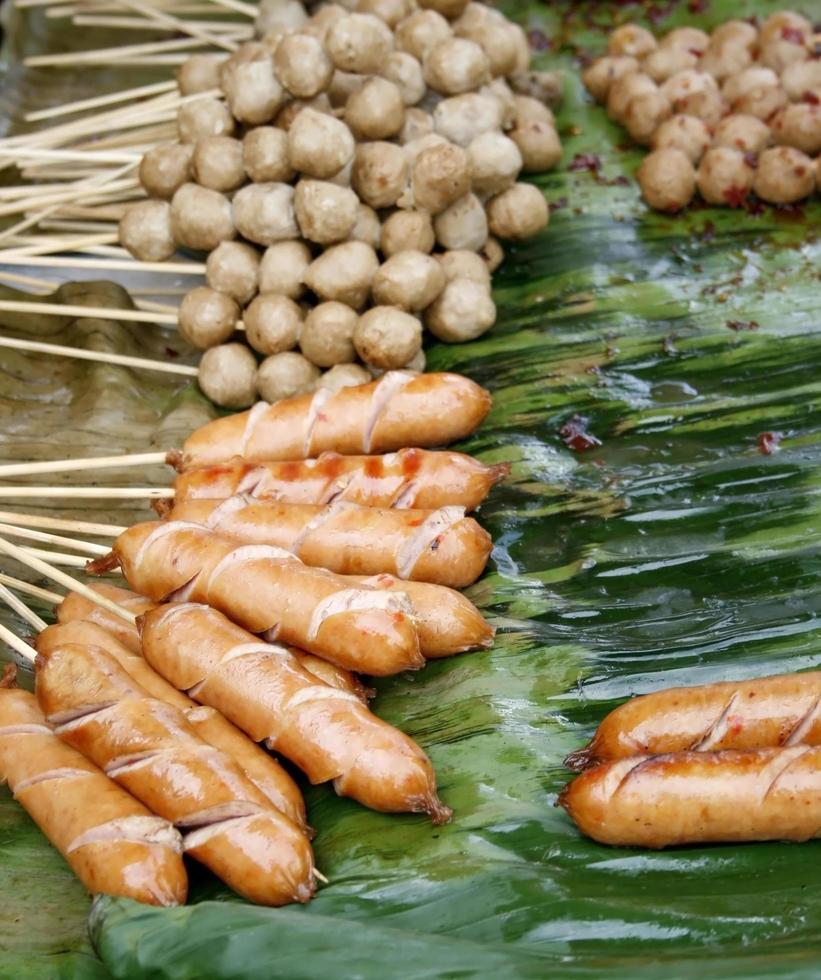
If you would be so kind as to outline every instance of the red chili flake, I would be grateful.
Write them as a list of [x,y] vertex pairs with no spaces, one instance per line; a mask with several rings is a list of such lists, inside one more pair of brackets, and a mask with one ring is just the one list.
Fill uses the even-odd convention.
[[703,13],[708,8],[709,4],[708,0],[689,0],[688,7],[689,12],[694,14]]
[[554,202],[550,202],[550,210],[554,212],[562,209],[568,206],[568,198],[565,196],[559,198]]
[[783,437],[781,433],[768,431],[763,433],[758,436],[757,443],[759,453],[766,455],[771,455],[778,450],[780,441]]
[[172,359],[178,358],[180,356],[179,352],[167,346],[166,345],[165,350],[166,356]]
[[734,185],[725,190],[723,195],[724,199],[730,207],[743,207],[749,192],[748,188],[738,187]]
[[818,96],[812,91],[807,90],[803,93],[801,97],[801,101],[808,104],[813,105],[818,105],[821,101]]
[[752,320],[748,321],[734,320],[728,320],[725,325],[730,329],[734,331],[754,330],[759,329],[760,325],[757,321]]
[[679,352],[675,346],[674,339],[671,335],[664,338],[662,345],[663,353],[669,356],[674,356]]
[[550,40],[542,30],[534,29],[529,31],[527,36],[531,48],[536,51],[544,51],[550,49]]
[[804,45],[805,41],[805,37],[803,32],[797,28],[783,27],[781,33],[782,38],[792,43]]
[[588,420],[575,413],[560,428],[559,433],[566,445],[575,451],[581,453],[602,445],[601,440],[587,430]]
[[570,171],[582,171],[586,170],[597,175],[601,167],[601,160],[599,156],[595,154],[576,154],[568,167]]
[[756,154],[751,152],[744,152],[744,161],[746,165],[753,169],[756,169],[758,165],[758,159]]

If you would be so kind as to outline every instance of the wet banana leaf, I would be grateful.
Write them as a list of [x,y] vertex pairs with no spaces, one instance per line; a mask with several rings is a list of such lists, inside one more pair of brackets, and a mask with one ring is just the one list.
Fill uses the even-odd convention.
[[[512,481],[495,492],[480,516],[497,541],[488,574],[469,592],[500,630],[494,650],[430,664],[423,673],[379,682],[378,713],[411,733],[433,756],[443,797],[456,811],[452,824],[434,830],[422,818],[378,816],[319,787],[306,789],[319,866],[331,881],[306,909],[264,910],[243,905],[207,876],[194,877],[192,906],[174,911],[145,909],[125,901],[96,900],[90,922],[94,948],[115,978],[161,978],[468,977],[817,977],[821,971],[819,843],[702,847],[655,853],[601,847],[582,838],[554,803],[567,778],[562,758],[583,744],[606,712],[628,697],[669,686],[808,669],[821,661],[818,579],[821,538],[821,352],[819,199],[793,209],[739,212],[694,206],[678,219],[647,212],[629,178],[643,154],[587,100],[570,71],[560,121],[565,151],[560,169],[537,180],[554,208],[549,229],[538,240],[516,248],[496,278],[500,323],[489,336],[467,346],[431,348],[430,368],[463,371],[494,390],[494,410],[483,430],[464,447],[490,461],[513,460]],[[4,353],[0,377],[1,455],[20,459],[172,446],[211,410],[193,389],[116,368],[94,369]],[[0,976],[92,976],[83,923],[89,905],[69,872],[5,796],[0,807],[2,934]],[[658,29],[770,12],[777,3],[507,4],[508,11],[528,24],[543,65],[573,67],[575,57],[603,49],[606,29],[642,11]],[[176,336],[99,321],[64,323],[3,317],[5,331],[157,356],[168,346],[187,357]],[[105,482],[168,482],[160,467],[147,473],[106,473]],[[128,505],[95,513],[123,524],[141,514]],[[98,286],[113,304],[127,302],[120,293]]]

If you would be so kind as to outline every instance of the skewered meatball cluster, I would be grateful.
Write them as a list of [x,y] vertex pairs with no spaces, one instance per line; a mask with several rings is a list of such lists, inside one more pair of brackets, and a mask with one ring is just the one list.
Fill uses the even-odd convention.
[[[179,142],[151,150],[142,161],[139,178],[149,198],[133,206],[121,223],[121,242],[138,260],[164,261],[180,247],[207,254],[206,283],[186,295],[178,316],[181,333],[204,351],[200,386],[218,404],[240,408],[258,395],[270,401],[322,386],[357,384],[390,369],[424,370],[423,329],[446,342],[478,338],[496,322],[489,275],[503,258],[500,242],[528,239],[548,225],[548,206],[540,190],[519,177],[551,169],[562,154],[549,103],[557,102],[560,87],[555,75],[532,71],[525,31],[488,5],[464,0],[364,0],[319,6],[312,14],[294,0],[263,0],[257,24],[260,40],[245,43],[229,56],[193,55],[177,75],[183,100],[178,117]],[[253,352],[236,339],[239,327]]]
[[610,118],[624,126],[636,141],[652,149],[637,172],[645,203],[660,211],[677,212],[687,205],[697,191],[708,204],[741,207],[751,193],[773,204],[792,204],[811,194],[816,187],[821,139],[821,60],[817,55],[819,40],[807,18],[790,10],[772,14],[758,27],[739,19],[722,24],[710,34],[692,27],[677,28],[658,39],[641,26],[625,24],[610,34],[607,55],[588,66],[582,78],[596,100],[606,105]]

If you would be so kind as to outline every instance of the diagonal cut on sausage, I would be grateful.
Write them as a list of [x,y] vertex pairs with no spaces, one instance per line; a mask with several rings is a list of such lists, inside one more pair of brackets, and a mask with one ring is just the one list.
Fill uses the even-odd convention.
[[600,843],[656,849],[684,844],[778,840],[804,841],[821,835],[821,746],[795,746],[748,751],[690,752],[615,760],[582,773],[560,794],[559,801],[582,832]]
[[272,906],[307,901],[314,892],[313,859],[310,844],[300,828],[272,805],[231,758],[200,739],[179,709],[151,698],[103,649],[66,643],[38,656],[36,663],[37,697],[41,708],[59,737],[103,769],[108,776],[159,815],[171,821],[183,832],[184,851],[207,866],[230,887],[249,901]]
[[650,755],[689,750],[695,751],[740,750],[800,744],[821,745],[821,670],[798,674],[779,675],[758,679],[670,689],[634,698],[614,710],[602,721],[589,745],[568,757],[566,765],[575,770],[606,760],[646,754]]
[[[59,623],[65,623],[87,620],[101,626],[135,655],[142,656],[141,642],[136,627],[76,592],[69,592],[55,610]],[[373,692],[362,683],[356,675],[327,661],[292,647],[291,652],[300,662],[301,666],[331,686],[353,693],[366,702]],[[131,591],[105,583],[97,583],[90,588],[137,615],[154,608],[157,603]],[[463,631],[476,630],[471,617],[458,606],[465,623]],[[419,628],[420,634],[424,632],[424,620]],[[472,609],[472,605],[463,600]]]
[[476,521],[465,516],[464,507],[449,506],[434,511],[377,509],[344,502],[333,503],[325,506],[259,501],[245,495],[238,495],[222,500],[197,500],[173,504],[169,520],[198,523],[243,543],[271,545],[289,551],[307,565],[325,568],[340,575],[373,575],[387,572],[405,580],[424,581],[459,589],[473,584],[483,572],[492,547],[491,537]]
[[149,696],[180,710],[199,737],[212,746],[232,757],[245,774],[272,804],[306,832],[307,826],[304,801],[300,790],[282,766],[235,726],[217,712],[205,709],[182,693],[159,674],[140,656],[133,654],[102,626],[88,621],[76,621],[49,626],[39,634],[36,642],[38,652],[47,658],[53,651],[68,644],[99,648],[112,657]]
[[407,446],[431,447],[445,445],[467,437],[481,424],[491,408],[490,393],[463,376],[446,373],[417,374],[392,370],[373,383],[332,391],[326,388],[271,404],[260,402],[248,411],[215,420],[195,431],[183,444],[182,469],[218,464],[239,456],[253,462],[312,458],[329,451],[350,455],[392,452]]
[[[288,552],[267,545],[237,546],[236,542],[197,524],[177,522],[137,524],[117,537],[113,553],[131,587],[157,601],[171,598],[206,603],[219,609],[248,630],[298,647],[348,669],[381,677],[424,666],[410,601],[405,594],[364,587],[327,571],[305,565]],[[112,568],[110,556],[87,566],[91,573]]]
[[0,693],[0,782],[6,782],[17,800],[64,858],[89,892],[125,897],[147,904],[168,906],[186,903],[187,877],[182,860],[182,839],[170,822],[154,815],[78,752],[65,744],[49,729],[33,695],[24,690],[1,688]]
[[193,698],[211,706],[244,729],[253,740],[265,742],[299,766],[314,784],[333,780],[336,791],[381,812],[426,812],[436,824],[448,820],[451,811],[438,800],[434,772],[426,755],[413,740],[371,713],[360,701],[346,693],[321,685],[301,668],[285,648],[260,641],[208,606],[189,603],[164,605],[144,615],[139,621],[146,660],[174,685],[189,692]]
[[[186,471],[177,476],[174,486],[176,502],[198,499],[224,499],[243,492],[257,499],[269,499],[289,503],[321,505],[341,501],[373,507],[431,509],[453,505],[472,511],[479,507],[493,487],[508,475],[509,464],[486,465],[467,455],[449,451],[429,451],[416,448],[404,448],[395,453],[379,456],[343,456],[337,453],[324,453],[315,459],[254,463],[238,458],[222,464]],[[177,458],[170,453],[172,463]]]

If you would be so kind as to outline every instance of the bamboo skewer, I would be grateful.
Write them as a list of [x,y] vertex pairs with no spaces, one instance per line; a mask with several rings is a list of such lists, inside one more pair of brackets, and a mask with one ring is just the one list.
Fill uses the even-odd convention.
[[[12,476],[26,476],[45,473],[74,472],[129,466],[141,466],[166,463],[166,452],[159,451],[150,453],[127,454],[116,456],[69,459],[51,461],[31,462],[0,465],[0,480]],[[0,511],[0,520],[6,520]]]
[[0,637],[5,643],[26,660],[33,663],[36,657],[36,653],[33,648],[1,623],[0,624]]
[[0,499],[58,498],[63,499],[121,499],[125,500],[140,499],[172,499],[175,495],[173,488],[155,487],[94,487],[65,485],[67,486],[0,486]]
[[46,628],[48,624],[38,616],[24,603],[4,585],[0,583],[0,598],[15,612],[39,632]]
[[102,363],[193,377],[198,377],[198,369],[187,365],[178,365],[150,359],[74,348],[58,345],[0,337],[0,348],[9,348],[29,352],[49,354]]
[[57,593],[41,588],[23,580],[18,579],[4,573],[0,573],[0,583],[7,585],[15,590],[39,599],[48,603],[58,604],[62,601],[64,597]]
[[109,65],[114,58],[119,62],[132,56],[153,55],[161,53],[185,51],[202,47],[214,43],[194,37],[157,41],[117,47],[101,48],[87,51],[31,56],[26,58],[23,64],[27,67],[73,67],[79,64],[102,60]]
[[0,511],[0,521],[8,525],[48,529],[49,530],[66,530],[94,536],[114,537],[128,529],[123,526],[112,525],[62,518],[44,517],[30,514],[4,511]]
[[141,13],[146,17],[161,24],[173,26],[177,31],[187,34],[203,43],[220,48],[229,52],[235,51],[239,45],[231,41],[202,29],[193,26],[188,22],[164,12],[140,0],[118,0],[121,5]]
[[77,540],[45,532],[9,524],[0,523],[0,532],[9,537],[40,542],[41,543],[58,545],[64,547],[74,548],[80,552],[93,556],[106,555],[110,549],[105,546]]
[[21,554],[38,559],[46,559],[56,566],[63,566],[77,568],[81,569],[85,567],[89,559],[79,555],[36,548],[29,546],[21,546],[20,549]]
[[134,260],[126,260],[83,257],[79,259],[61,256],[38,256],[30,257],[17,255],[12,249],[7,252],[0,251],[0,265],[25,266],[45,268],[66,268],[74,270],[88,269],[93,271],[97,269],[148,272],[158,272],[162,274],[176,275],[181,274],[202,276],[205,272],[205,263],[184,262],[138,263]]
[[0,551],[28,566],[48,578],[85,597],[94,603],[107,609],[126,621],[133,624],[136,620],[136,616],[104,596],[96,592],[71,576],[38,557],[30,554],[0,537]]
[[80,318],[92,318],[144,323],[159,323],[176,326],[178,319],[176,315],[155,313],[150,311],[128,310],[104,307],[100,307],[6,300],[0,300],[0,311],[57,315]]
[[171,80],[142,86],[96,97],[74,101],[49,108],[28,113],[24,117],[26,122],[32,122],[59,117],[122,102],[136,100],[144,97],[176,91],[176,81]]

